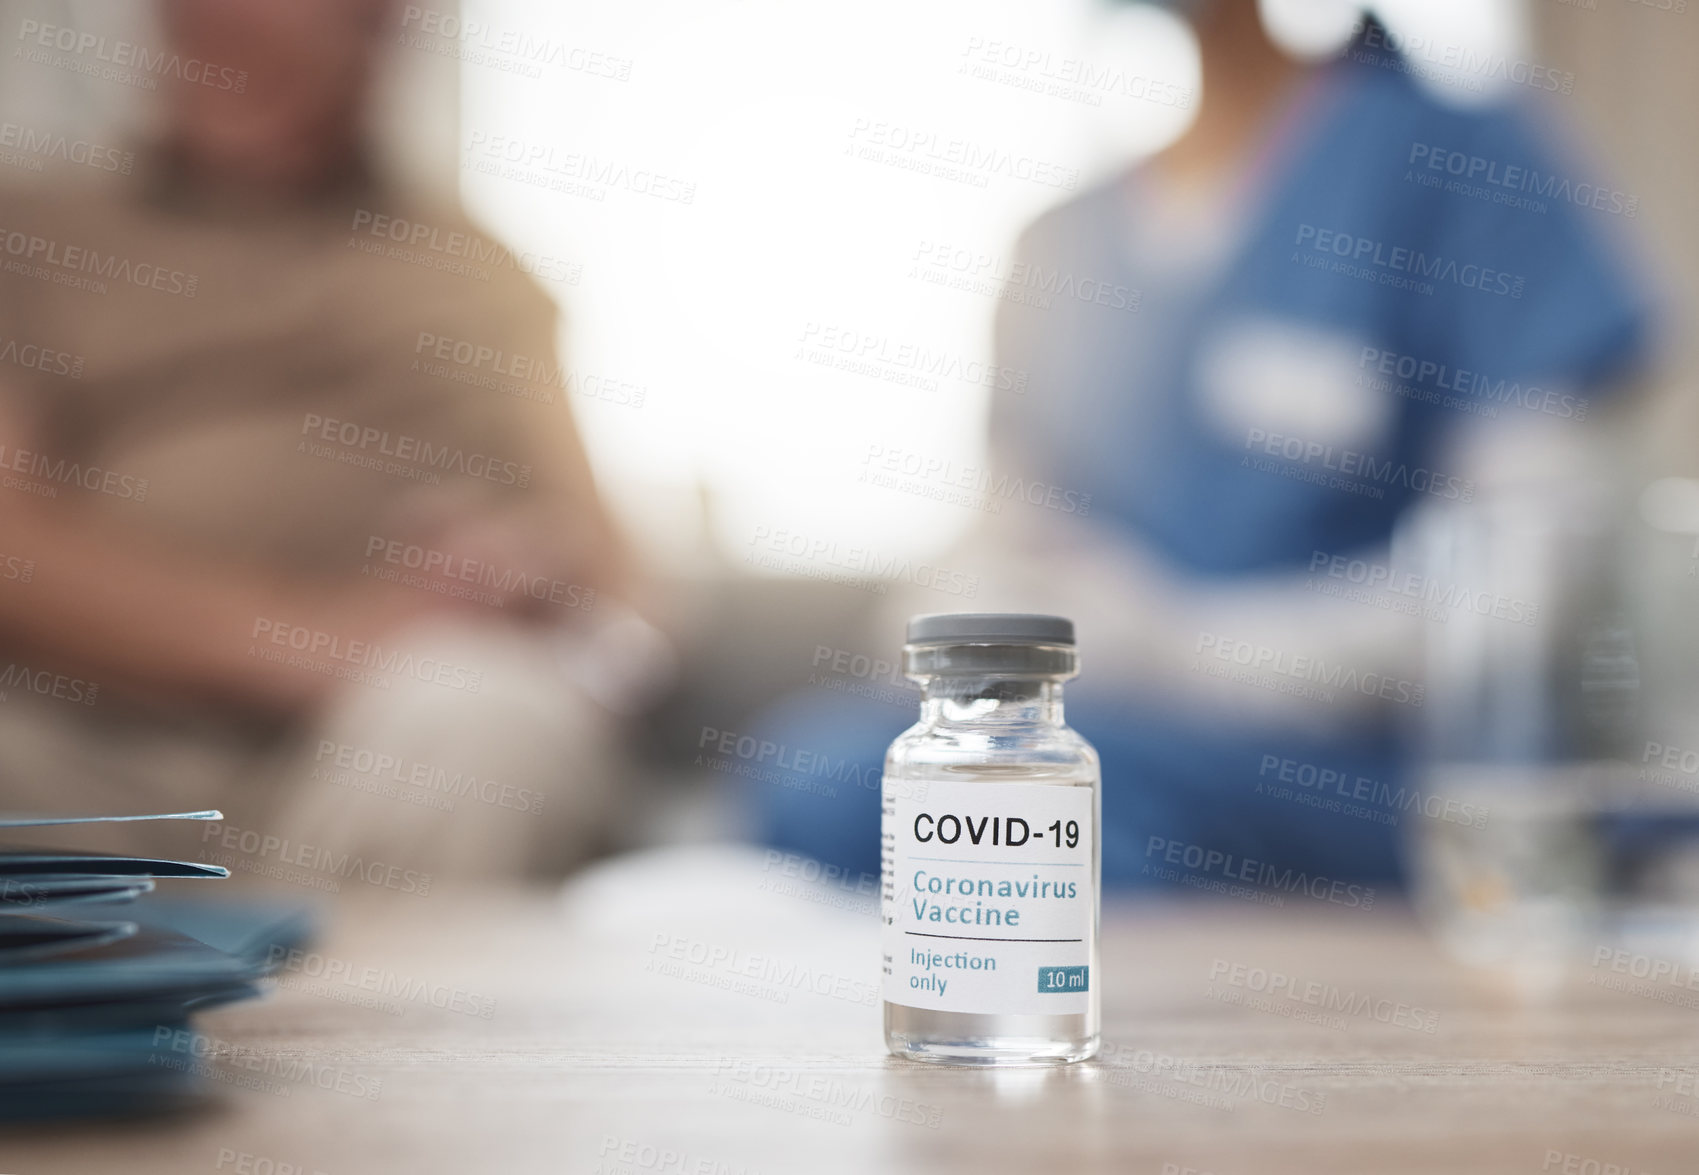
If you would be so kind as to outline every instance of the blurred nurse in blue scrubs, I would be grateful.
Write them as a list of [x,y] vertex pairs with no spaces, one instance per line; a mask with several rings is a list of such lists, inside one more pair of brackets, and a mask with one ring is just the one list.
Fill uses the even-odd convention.
[[[1044,214],[1021,238],[1016,273],[1057,293],[1011,288],[998,313],[998,363],[1028,373],[1028,392],[995,401],[992,444],[1000,470],[1091,498],[1086,513],[1008,502],[949,564],[980,572],[985,582],[974,609],[1060,612],[1077,620],[1085,676],[1068,690],[1069,721],[1103,753],[1105,880],[1139,885],[1212,852],[1190,884],[1284,875],[1367,882],[1397,879],[1397,825],[1422,818],[1428,799],[1405,770],[1398,733],[1423,703],[1419,617],[1327,594],[1390,575],[1393,526],[1422,502],[1473,502],[1514,481],[1582,476],[1595,457],[1587,422],[1648,351],[1648,310],[1607,243],[1635,207],[1562,156],[1513,103],[1465,107],[1443,93],[1502,80],[1504,71],[1437,76],[1370,15],[1339,57],[1318,67],[1293,61],[1269,39],[1254,0],[1205,0],[1181,6],[1200,44],[1204,84],[1196,121],[1166,152]],[[829,798],[807,788],[764,787],[759,797],[766,833],[775,843],[856,869],[877,869],[877,791],[841,784]],[[911,716],[834,697],[786,702],[767,716],[766,736],[871,765]],[[1074,294],[1091,282],[1139,290],[1136,313]],[[1530,88],[1562,90],[1564,74],[1513,70]]]

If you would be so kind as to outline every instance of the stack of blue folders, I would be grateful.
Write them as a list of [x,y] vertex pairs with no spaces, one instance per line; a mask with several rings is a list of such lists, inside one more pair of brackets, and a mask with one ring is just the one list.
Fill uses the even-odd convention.
[[[170,860],[30,847],[0,846],[0,1121],[148,1112],[180,1107],[201,1097],[217,1044],[188,1028],[192,1012],[259,994],[259,983],[279,954],[306,941],[310,913],[300,906],[173,900],[150,896],[158,879],[227,878],[223,867]],[[0,829],[164,819],[219,820],[219,811],[137,816],[0,816]]]

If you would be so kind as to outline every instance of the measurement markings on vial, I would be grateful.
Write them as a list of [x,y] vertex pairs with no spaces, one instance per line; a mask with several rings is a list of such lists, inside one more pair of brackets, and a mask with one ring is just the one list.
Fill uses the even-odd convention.
[[1080,966],[1040,966],[1037,973],[1038,991],[1043,992],[1072,991],[1089,991],[1089,966]]

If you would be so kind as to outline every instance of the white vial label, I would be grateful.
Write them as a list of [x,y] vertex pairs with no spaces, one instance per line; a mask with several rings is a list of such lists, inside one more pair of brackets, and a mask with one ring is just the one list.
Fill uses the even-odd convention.
[[1077,1014],[1089,1011],[1089,991],[1098,978],[1090,972],[1097,894],[1093,867],[1094,788],[1084,786],[932,781],[923,789],[906,788],[887,778],[882,811],[884,958],[884,1000],[917,1008],[984,1014]]

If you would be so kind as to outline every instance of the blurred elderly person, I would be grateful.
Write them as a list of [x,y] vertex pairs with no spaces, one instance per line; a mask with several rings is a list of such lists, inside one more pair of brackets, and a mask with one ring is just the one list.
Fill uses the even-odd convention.
[[451,207],[413,204],[370,163],[362,116],[393,12],[384,0],[166,0],[160,12],[173,52],[207,67],[162,80],[166,127],[126,174],[0,196],[7,247],[0,279],[0,332],[17,348],[0,370],[0,544],[8,561],[0,593],[0,778],[8,808],[119,812],[224,808],[228,825],[183,845],[242,871],[346,890],[359,878],[504,872],[560,864],[591,849],[608,811],[619,675],[601,672],[634,617],[630,564],[596,490],[567,402],[575,385],[555,360],[556,309],[531,276],[561,263],[496,247]]

